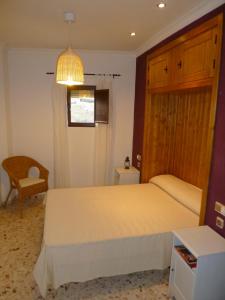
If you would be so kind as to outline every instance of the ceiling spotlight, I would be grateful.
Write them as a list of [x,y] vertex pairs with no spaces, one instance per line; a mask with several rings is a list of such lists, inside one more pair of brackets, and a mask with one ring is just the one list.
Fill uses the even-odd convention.
[[158,8],[165,8],[166,4],[162,2],[161,2],[157,4]]
[[135,32],[131,32],[130,35],[131,36],[135,36],[137,34]]

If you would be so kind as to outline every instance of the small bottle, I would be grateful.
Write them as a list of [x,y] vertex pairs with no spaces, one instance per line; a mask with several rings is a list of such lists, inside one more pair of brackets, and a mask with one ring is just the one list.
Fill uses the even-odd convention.
[[124,167],[125,169],[129,169],[130,167],[130,161],[128,156],[127,156],[124,162]]

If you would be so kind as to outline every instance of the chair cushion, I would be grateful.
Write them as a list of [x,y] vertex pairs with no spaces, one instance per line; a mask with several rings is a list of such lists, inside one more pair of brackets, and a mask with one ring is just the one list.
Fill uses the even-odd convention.
[[29,178],[24,178],[19,180],[19,184],[22,188],[37,184],[44,182],[45,182],[45,180],[40,178],[32,177],[27,177]]

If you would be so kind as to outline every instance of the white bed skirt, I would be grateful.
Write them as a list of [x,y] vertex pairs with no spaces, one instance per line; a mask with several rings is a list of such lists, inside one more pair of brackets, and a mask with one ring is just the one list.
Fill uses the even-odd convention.
[[74,246],[48,247],[44,243],[34,271],[34,276],[40,290],[41,295],[45,298],[48,287],[58,288],[62,284],[70,282],[80,282],[89,280],[100,277],[112,276],[122,274],[126,274],[139,271],[160,269],[162,270],[170,266],[172,238],[172,233],[162,233],[157,235],[139,237],[135,238],[125,238],[117,240],[105,241],[87,244],[75,245]]

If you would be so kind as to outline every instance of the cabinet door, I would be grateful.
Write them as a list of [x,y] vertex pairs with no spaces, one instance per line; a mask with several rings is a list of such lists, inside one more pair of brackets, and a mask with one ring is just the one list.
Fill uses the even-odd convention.
[[193,300],[194,298],[194,291],[196,278],[196,274],[195,273],[186,263],[180,256],[174,248],[173,250],[171,267],[169,288],[171,297],[173,296],[178,300]]
[[175,68],[177,73],[177,78],[179,75],[179,81],[183,83],[193,81],[206,79],[214,76],[215,63],[214,59],[215,59],[214,55],[215,51],[214,51],[216,39],[215,29],[211,29],[183,43],[180,47],[181,54],[178,58]]
[[169,81],[169,76],[170,72],[169,67],[169,52],[166,52],[162,54],[149,60],[148,67],[148,86],[151,88],[158,88],[167,86]]
[[184,59],[183,54],[183,48],[180,44],[172,49],[171,50],[171,64],[172,68],[171,73],[171,83],[174,85],[178,84],[183,82],[183,69],[182,67]]

